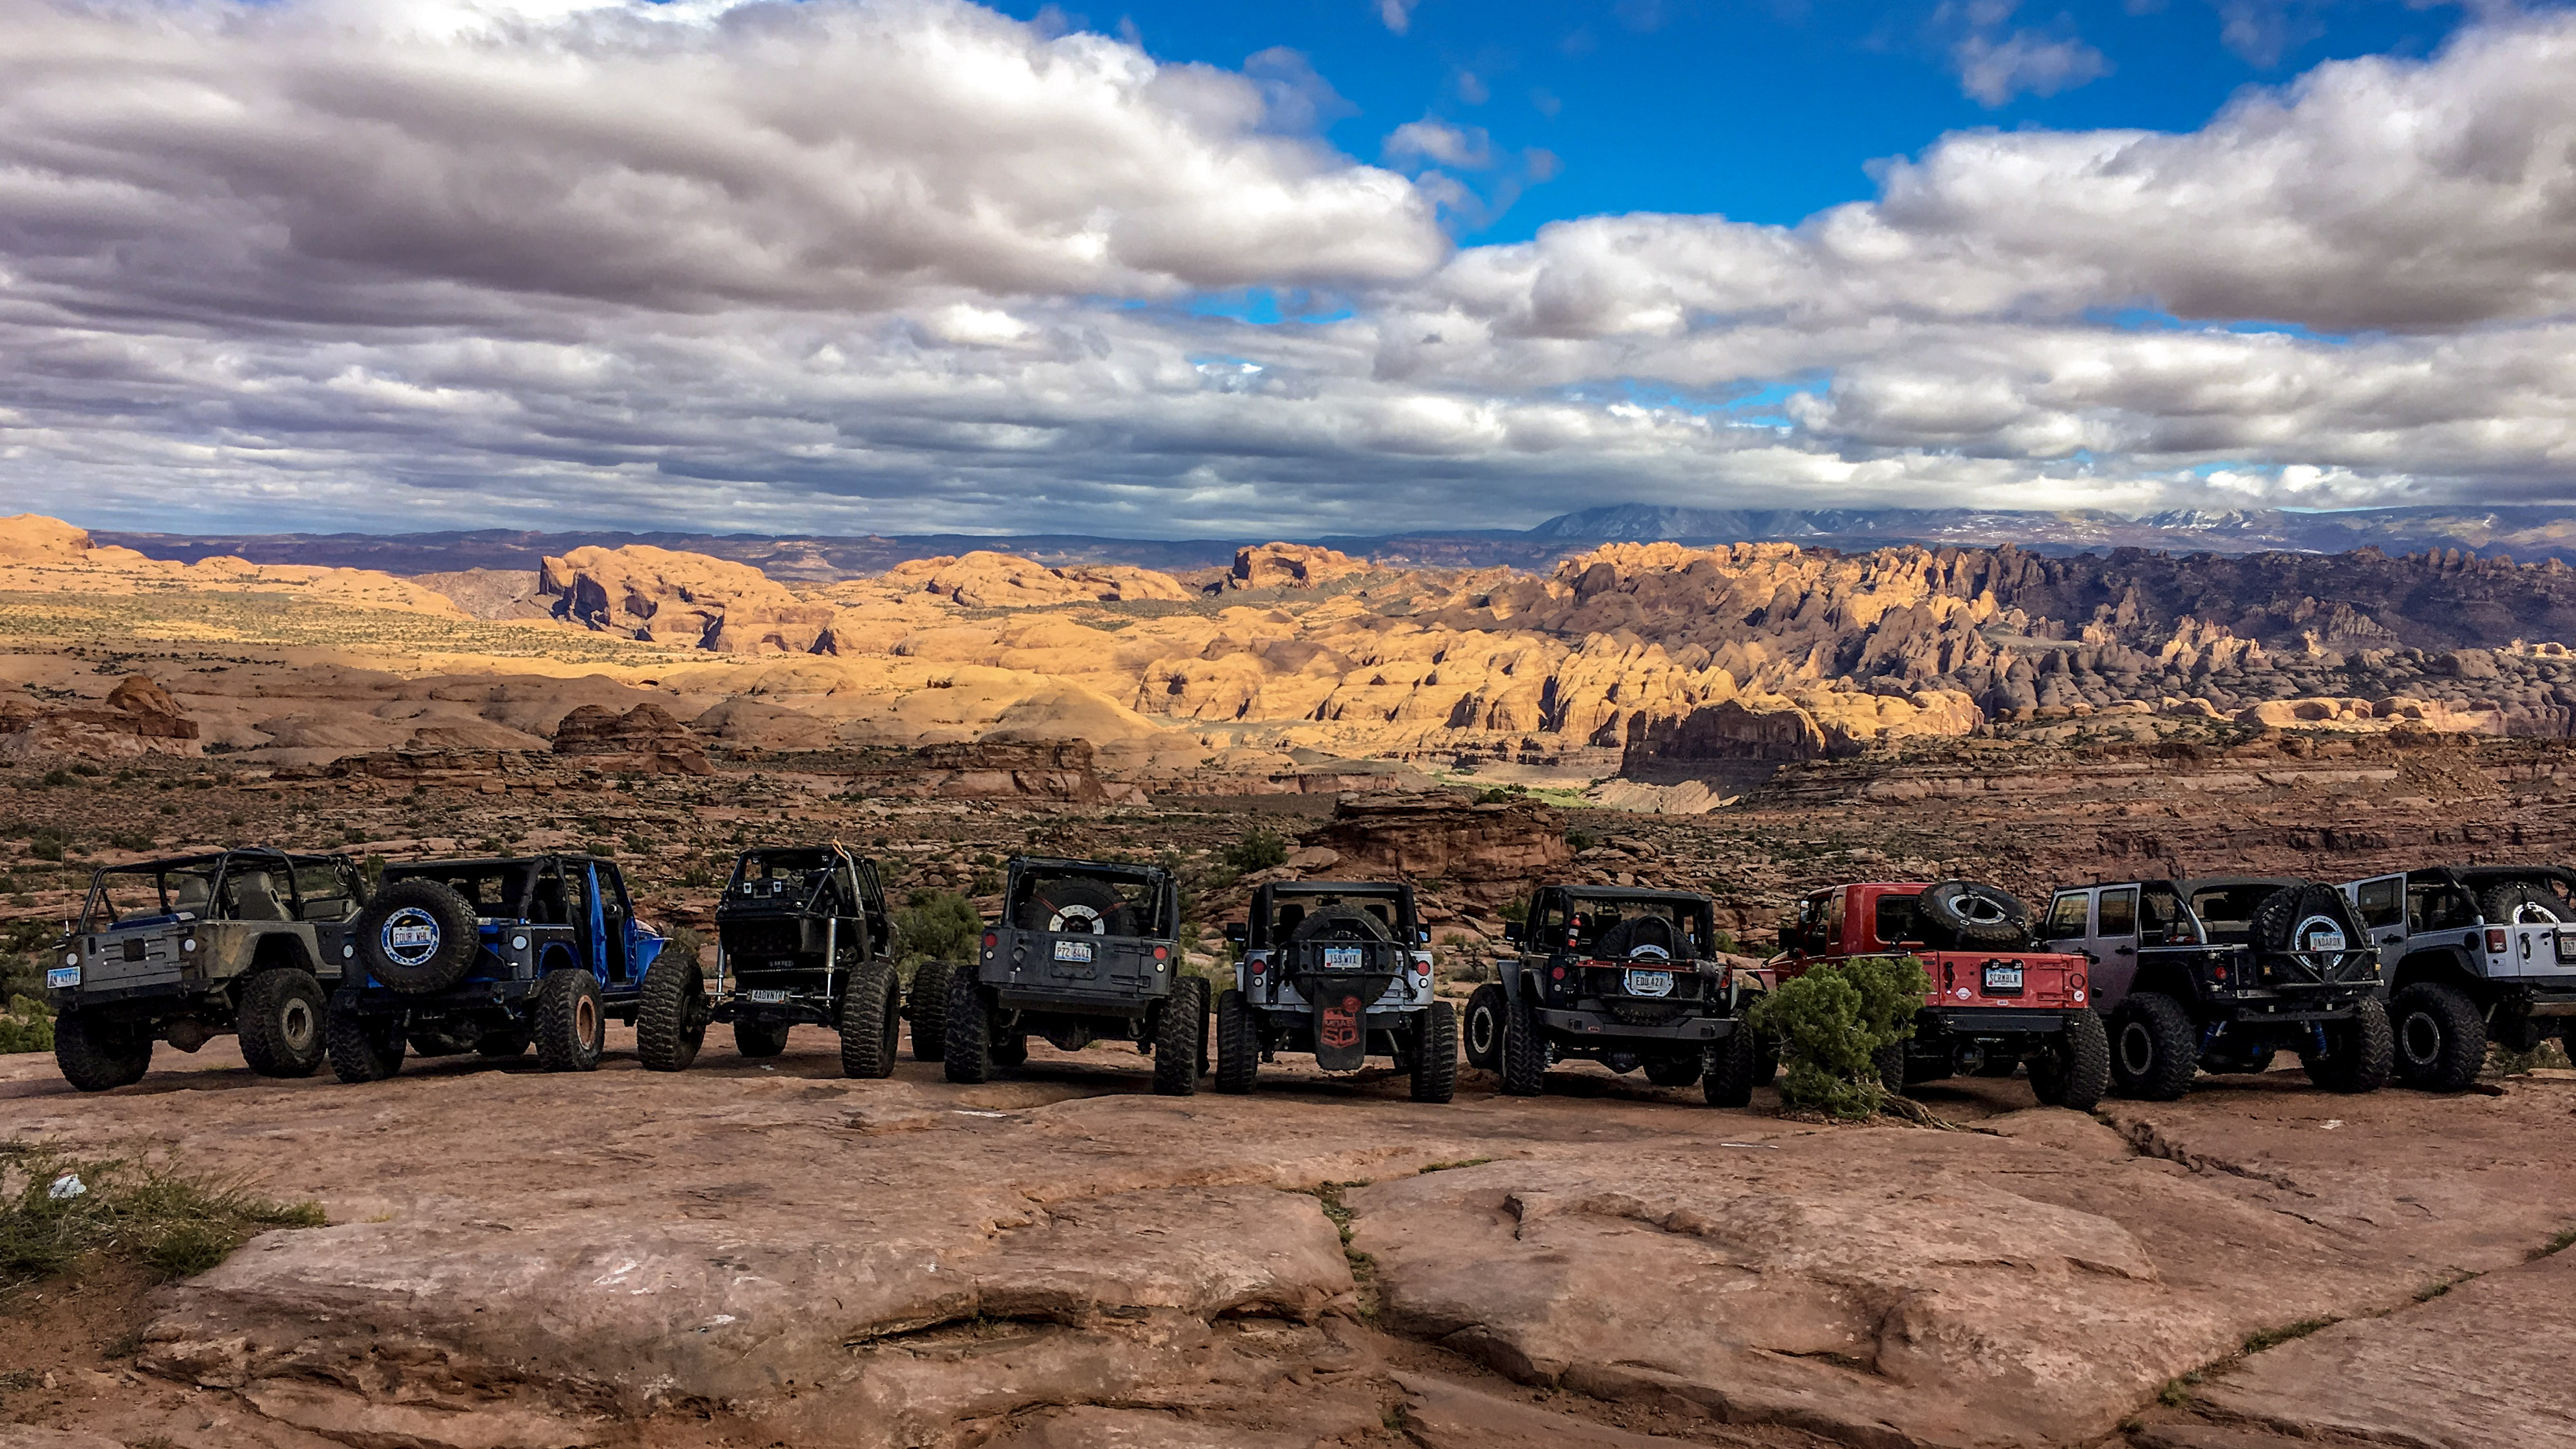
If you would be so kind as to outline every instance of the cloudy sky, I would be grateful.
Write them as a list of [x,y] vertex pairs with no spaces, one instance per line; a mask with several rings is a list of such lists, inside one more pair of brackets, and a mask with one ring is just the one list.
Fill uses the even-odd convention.
[[2534,501],[2576,498],[2576,13],[2335,0],[2120,0],[2071,8],[2013,0],[1330,0],[989,9],[955,0],[596,3],[592,0],[0,0],[0,502],[98,526],[176,530],[684,527],[776,532],[1068,531],[1151,537],[1521,526],[1590,503],[2168,508]]

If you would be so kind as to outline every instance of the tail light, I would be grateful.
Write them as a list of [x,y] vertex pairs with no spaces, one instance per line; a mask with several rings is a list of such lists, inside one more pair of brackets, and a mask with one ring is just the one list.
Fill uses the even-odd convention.
[[1153,956],[1158,962],[1168,960],[1168,949],[1158,945],[1153,950]]
[[993,950],[998,944],[998,934],[989,932],[983,936],[983,948],[988,951]]
[[2485,934],[2485,947],[2489,953],[2500,953],[2508,950],[2508,936],[2506,930],[2499,928],[2489,928]]
[[2083,991],[2087,984],[2084,974],[2080,971],[2069,972],[2068,983],[2070,988],[2078,992]]
[[2216,981],[2223,984],[2228,980],[2229,968],[2222,963],[2213,967],[2213,976]]
[[1551,977],[1555,980],[1562,981],[1565,977],[1565,967],[1559,966],[1551,969]]

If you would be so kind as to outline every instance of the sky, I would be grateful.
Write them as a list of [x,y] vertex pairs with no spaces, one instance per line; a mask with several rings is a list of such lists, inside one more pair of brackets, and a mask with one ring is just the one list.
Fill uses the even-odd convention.
[[979,6],[956,0],[265,0],[0,0],[0,508],[156,531],[684,528],[777,533],[1068,532],[1163,538],[1517,527],[1594,504],[2200,509],[2565,501],[2576,494],[2576,11],[2343,0],[1835,1],[1278,0],[1270,5]]

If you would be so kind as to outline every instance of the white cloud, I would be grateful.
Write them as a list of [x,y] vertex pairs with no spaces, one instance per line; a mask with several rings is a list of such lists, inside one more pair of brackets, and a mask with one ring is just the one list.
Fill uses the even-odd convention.
[[2048,96],[2080,86],[2107,73],[2109,64],[2098,50],[2074,37],[2051,37],[2022,28],[2000,42],[1983,35],[1971,35],[1952,48],[1964,94],[1988,107],[2000,107],[2024,94]]
[[1376,9],[1383,24],[1393,33],[1401,36],[1409,32],[1412,13],[1421,0],[1376,0]]

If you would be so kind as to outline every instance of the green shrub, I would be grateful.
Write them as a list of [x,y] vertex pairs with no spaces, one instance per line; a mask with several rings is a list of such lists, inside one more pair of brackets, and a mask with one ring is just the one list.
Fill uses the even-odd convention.
[[958,963],[971,959],[983,930],[983,922],[970,898],[952,890],[914,890],[895,919],[901,937],[902,959],[907,964],[934,958]]
[[1255,828],[1225,849],[1223,857],[1226,866],[1238,873],[1251,873],[1276,867],[1286,863],[1289,852],[1285,839],[1276,832]]
[[1820,964],[1763,997],[1753,1008],[1752,1025],[1781,1039],[1785,1069],[1780,1089],[1783,1104],[1820,1109],[1836,1117],[1856,1120],[1876,1114],[1885,1096],[1876,1064],[1879,1051],[1912,1035],[1912,1018],[1933,986],[1920,961],[1910,957],[1862,957]]
[[43,826],[36,829],[29,834],[28,853],[36,859],[58,862],[63,861],[71,841],[68,833],[59,827]]
[[0,1011],[0,1055],[51,1052],[54,1046],[54,1036],[51,1016],[42,1002],[24,994],[11,994],[5,1013]]
[[[82,1160],[48,1144],[0,1143],[0,1291],[74,1270],[83,1259],[100,1252],[139,1262],[163,1280],[205,1271],[258,1231],[274,1227],[316,1227],[326,1220],[314,1203],[288,1204],[256,1195],[236,1182],[183,1174],[168,1166],[122,1159]],[[84,1190],[72,1196],[54,1197],[52,1186],[66,1176],[77,1176]]]

